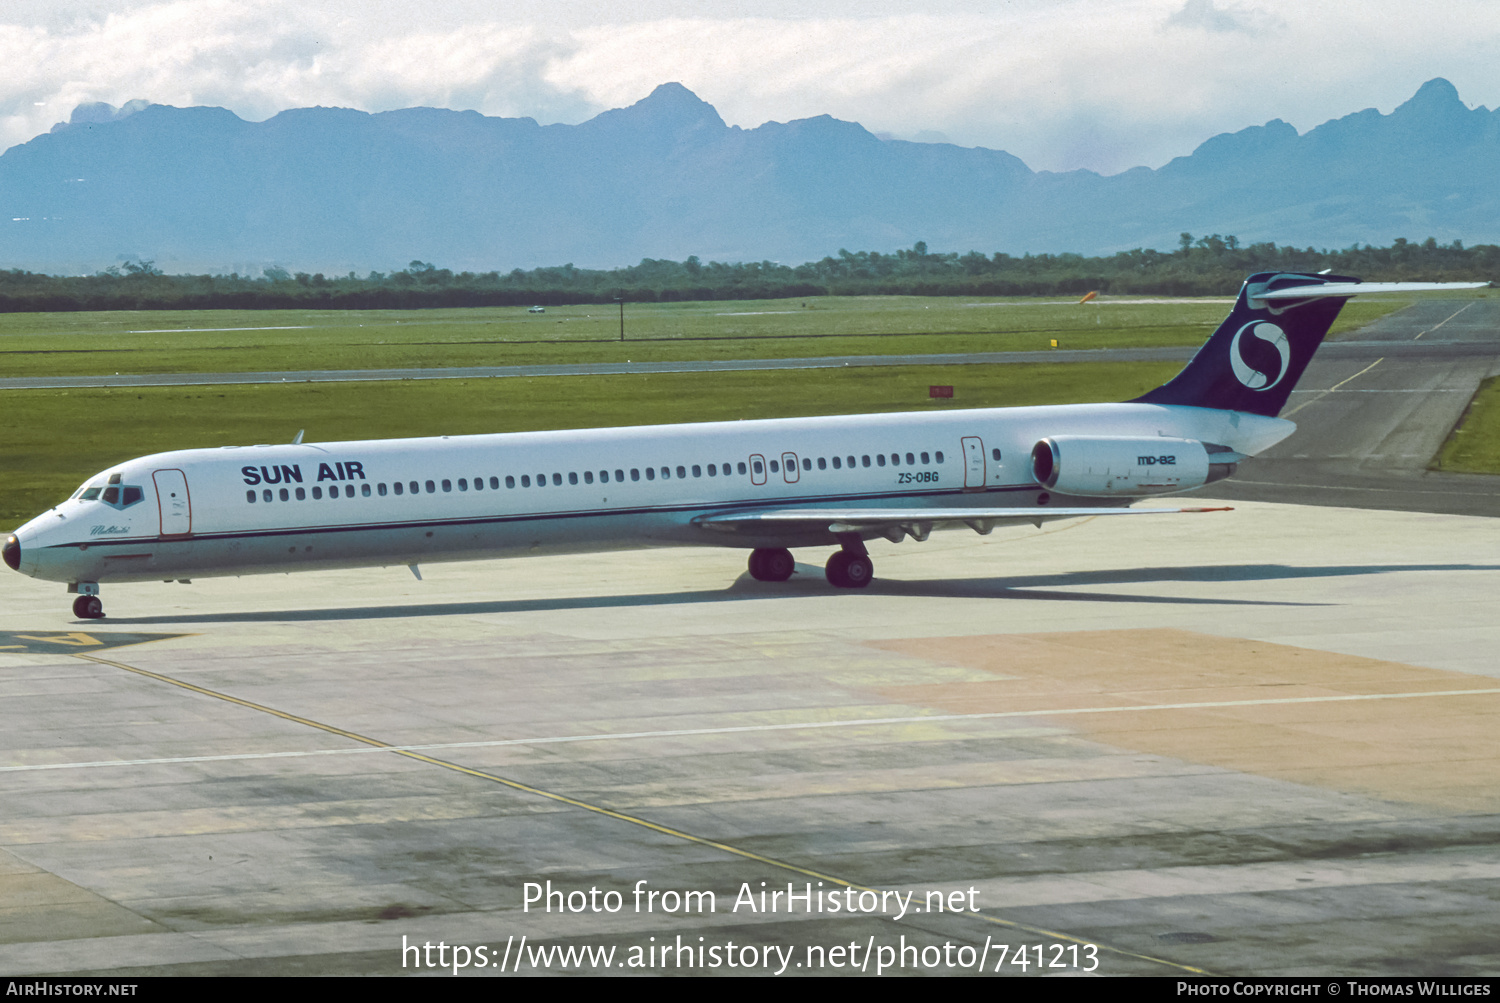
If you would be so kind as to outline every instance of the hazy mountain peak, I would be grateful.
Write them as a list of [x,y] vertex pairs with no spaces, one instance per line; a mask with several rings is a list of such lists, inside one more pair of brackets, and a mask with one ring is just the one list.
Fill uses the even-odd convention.
[[1412,98],[1396,108],[1392,115],[1405,113],[1428,114],[1450,112],[1454,109],[1467,110],[1454,86],[1446,79],[1439,77],[1428,81],[1421,86]]
[[708,129],[721,130],[728,127],[713,107],[680,83],[670,82],[657,86],[648,96],[625,108],[603,112],[584,125],[644,130],[654,132],[667,131],[679,133],[691,129]]

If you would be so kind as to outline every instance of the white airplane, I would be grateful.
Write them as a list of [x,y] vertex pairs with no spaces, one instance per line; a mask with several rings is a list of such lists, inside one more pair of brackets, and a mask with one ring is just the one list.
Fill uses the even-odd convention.
[[102,618],[101,584],[336,568],[418,565],[425,562],[681,545],[749,548],[749,572],[759,581],[785,581],[795,570],[791,547],[839,547],[825,565],[831,585],[859,589],[874,577],[866,539],[925,540],[934,527],[968,527],[984,535],[997,525],[1034,524],[1067,517],[1205,511],[1200,508],[1128,508],[1138,498],[1191,490],[1234,473],[1236,463],[1286,438],[1296,425],[1276,417],[1342,306],[1355,293],[1471,288],[1488,284],[1370,283],[1330,275],[1261,272],[1247,279],[1228,318],[1175,379],[1132,402],[825,417],[348,442],[293,444],[184,450],[131,459],[92,477],[66,501],[23,525],[2,545],[5,564],[31,577],[67,583],[79,619]]

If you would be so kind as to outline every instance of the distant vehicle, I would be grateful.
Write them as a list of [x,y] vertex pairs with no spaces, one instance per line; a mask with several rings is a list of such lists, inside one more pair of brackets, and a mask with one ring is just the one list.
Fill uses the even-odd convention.
[[532,314],[541,314],[545,313],[545,307],[540,305],[536,305],[529,308],[528,312]]
[[863,588],[874,576],[865,540],[925,540],[935,527],[990,529],[1072,517],[1200,511],[1192,508],[1128,509],[1133,500],[1194,489],[1234,473],[1238,462],[1286,438],[1297,426],[1277,416],[1345,301],[1358,293],[1477,287],[1487,284],[1371,283],[1330,275],[1259,273],[1248,277],[1229,316],[1175,379],[1130,402],[819,417],[328,443],[190,449],[125,461],[89,479],[71,498],[18,529],[3,545],[3,562],[24,575],[66,583],[78,618],[101,618],[100,583],[398,565],[438,561],[680,545],[713,545],[750,550],[749,573],[760,581],[785,581],[796,569],[790,547],[836,548],[825,575],[836,588]]

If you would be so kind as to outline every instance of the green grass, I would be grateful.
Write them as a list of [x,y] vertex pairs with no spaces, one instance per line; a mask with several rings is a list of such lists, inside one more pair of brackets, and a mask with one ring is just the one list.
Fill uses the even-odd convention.
[[[9,391],[0,395],[0,426],[6,430],[5,475],[0,495],[0,528],[16,526],[66,497],[90,475],[130,457],[174,449],[289,441],[303,428],[308,442],[809,415],[1124,400],[1168,380],[1180,367],[1174,363],[1077,363],[940,367],[875,367],[843,369],[449,381],[401,381],[349,384],[267,384],[223,387]],[[933,383],[955,386],[952,400],[929,401],[926,388]]]
[[1449,436],[1433,465],[1435,469],[1447,471],[1486,474],[1500,474],[1500,377],[1493,377],[1482,382],[1459,424]]
[[1202,342],[1227,311],[1226,303],[1197,300],[1076,304],[1070,301],[966,300],[944,297],[829,297],[804,300],[626,305],[626,343],[620,343],[618,312],[601,306],[555,307],[538,316],[517,307],[407,311],[160,311],[0,315],[0,373],[7,376],[430,367],[621,361],[658,361],[994,351],[1046,350],[1054,339],[1065,349],[1149,346],[1191,346]]

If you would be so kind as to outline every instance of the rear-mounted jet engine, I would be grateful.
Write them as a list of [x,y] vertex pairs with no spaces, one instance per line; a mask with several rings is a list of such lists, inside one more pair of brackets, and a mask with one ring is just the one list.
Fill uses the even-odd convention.
[[1189,439],[1162,437],[1054,436],[1037,441],[1031,454],[1032,474],[1037,484],[1062,494],[1086,497],[1131,497],[1187,491],[1231,475],[1244,455],[1222,446]]

